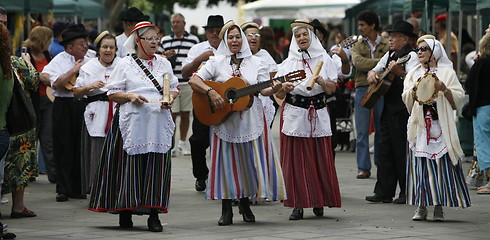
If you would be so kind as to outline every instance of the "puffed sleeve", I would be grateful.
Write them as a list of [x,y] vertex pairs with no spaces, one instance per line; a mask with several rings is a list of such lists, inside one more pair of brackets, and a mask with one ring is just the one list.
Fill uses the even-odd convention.
[[178,86],[179,86],[178,78],[174,75],[173,70],[171,64],[167,59],[163,58],[162,59],[163,69],[165,69],[164,75],[165,74],[169,74],[170,78],[170,91],[179,92]]
[[204,66],[200,69],[198,71],[196,75],[200,77],[201,79],[206,80],[211,80],[215,77],[218,63],[216,57],[210,57],[209,59]]
[[322,73],[322,77],[327,81],[337,82],[338,76],[337,66],[330,56],[329,55],[325,53],[323,56],[324,63],[321,71]]
[[128,66],[127,62],[128,58],[124,58],[118,63],[112,72],[107,82],[107,88],[108,90],[107,95],[111,95],[118,92],[125,92],[126,90],[126,78],[127,80],[126,74],[127,76],[126,70],[132,66]]
[[256,59],[259,61],[260,61],[259,68],[258,67],[258,72],[257,81],[260,82],[266,81],[270,80],[269,69],[269,65],[263,60],[259,58]]

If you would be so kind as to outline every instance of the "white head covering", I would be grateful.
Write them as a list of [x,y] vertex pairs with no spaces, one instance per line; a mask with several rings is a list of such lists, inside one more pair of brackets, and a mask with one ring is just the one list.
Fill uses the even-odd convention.
[[[242,38],[242,45],[240,50],[236,55],[237,58],[245,58],[253,55],[251,51],[246,37],[244,33],[241,29],[242,28],[238,27],[239,30]],[[217,50],[217,55],[221,55],[230,56],[234,54],[229,49],[227,41],[227,36],[229,29],[229,27],[225,32]]]
[[438,40],[434,39],[425,39],[423,40],[427,43],[431,50],[437,62],[437,67],[448,67],[452,68],[453,66],[452,62],[448,58],[443,46]]
[[[293,34],[290,46],[289,53],[288,57],[290,57],[298,59],[308,59],[316,57],[326,53],[326,52],[316,35],[309,28],[302,26],[297,26],[293,28]],[[307,52],[303,51],[301,51],[296,41],[296,39],[294,33],[298,28],[303,28],[307,29],[309,34],[310,40],[310,45],[307,50]]]
[[137,43],[136,40],[138,35],[140,36],[149,29],[152,27],[143,27],[145,28],[138,29],[133,32],[128,38],[124,44],[124,46],[127,50],[128,54],[132,54],[136,52],[135,47]]

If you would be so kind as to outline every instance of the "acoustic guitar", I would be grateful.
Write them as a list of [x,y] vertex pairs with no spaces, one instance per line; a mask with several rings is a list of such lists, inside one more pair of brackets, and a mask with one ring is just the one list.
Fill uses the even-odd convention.
[[306,77],[304,70],[299,70],[297,71],[291,72],[284,76],[275,78],[270,80],[251,85],[248,85],[243,79],[236,77],[231,78],[225,82],[221,83],[213,81],[204,81],[204,83],[215,90],[225,101],[225,106],[220,109],[216,109],[213,107],[207,94],[201,93],[194,91],[192,95],[192,101],[195,115],[201,123],[210,126],[218,124],[224,121],[234,112],[246,110],[252,106],[254,100],[253,95],[263,89],[269,87],[273,80],[279,80],[280,82],[295,81],[302,79]]
[[[368,109],[372,109],[376,103],[380,98],[386,94],[391,86],[394,75],[388,68],[382,74],[379,79],[376,83],[371,83],[368,88],[362,100],[361,105],[362,106]],[[395,64],[403,64],[409,61],[411,56],[409,55],[405,55],[397,60]]]

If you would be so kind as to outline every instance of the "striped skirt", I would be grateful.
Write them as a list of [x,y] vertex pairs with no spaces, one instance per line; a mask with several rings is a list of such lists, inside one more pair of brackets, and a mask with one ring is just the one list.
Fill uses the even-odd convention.
[[232,143],[221,140],[213,133],[211,135],[211,163],[206,193],[207,199],[237,199],[244,198],[263,199],[270,201],[284,200],[286,197],[285,187],[279,157],[273,143],[272,137],[267,126],[265,131],[259,138],[249,142],[241,143]]
[[95,175],[100,157],[101,151],[104,143],[105,137],[91,137],[88,133],[84,122],[81,137],[81,171],[82,193],[90,193],[90,188]]
[[407,170],[406,179],[407,185],[406,192],[407,201],[408,205],[425,206],[440,205],[450,207],[470,207],[471,201],[460,161],[455,167],[452,163],[447,153],[440,158],[433,160],[422,157],[415,157],[414,153],[411,149],[407,158]]
[[282,166],[284,174],[288,199],[284,201],[284,206],[298,208],[318,208],[326,206],[331,207],[341,207],[341,199],[333,154],[331,150],[331,137],[308,138],[288,136],[281,133],[281,146]]
[[148,214],[150,209],[156,209],[166,214],[167,210],[170,190],[171,163],[170,154],[152,153],[133,155],[128,155],[123,149],[122,137],[119,128],[119,112],[117,111],[103,146],[101,156],[93,183],[92,182],[89,210],[100,212],[116,212],[124,210],[131,210],[137,214]]

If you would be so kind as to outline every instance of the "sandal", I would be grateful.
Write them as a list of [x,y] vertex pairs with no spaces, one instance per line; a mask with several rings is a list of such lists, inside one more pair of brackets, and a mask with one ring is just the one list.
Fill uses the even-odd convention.
[[26,208],[24,208],[22,212],[13,212],[12,210],[10,217],[13,218],[20,218],[29,217],[33,217],[37,216],[36,213]]
[[478,187],[477,194],[490,194],[490,187],[488,186],[484,186],[479,188]]

